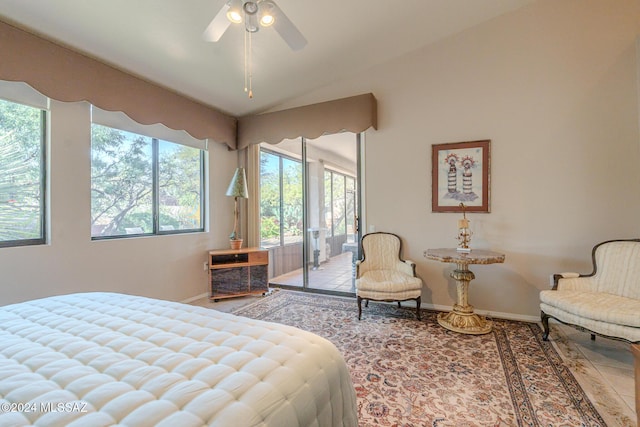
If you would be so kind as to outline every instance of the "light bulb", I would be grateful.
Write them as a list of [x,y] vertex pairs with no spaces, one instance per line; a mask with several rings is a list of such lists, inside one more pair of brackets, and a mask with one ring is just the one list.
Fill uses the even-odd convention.
[[267,1],[259,4],[259,10],[258,14],[260,19],[260,24],[265,27],[267,27],[271,25],[275,22],[274,7],[273,3]]
[[240,23],[242,22],[242,18],[241,14],[237,11],[233,10],[230,10],[227,14],[228,19],[233,23]]
[[243,0],[231,0],[228,2],[229,8],[226,15],[229,20],[233,23],[241,23],[243,19],[242,9],[243,9]]
[[260,24],[265,27],[267,27],[273,24],[274,22],[274,17],[271,15],[263,15],[260,20]]

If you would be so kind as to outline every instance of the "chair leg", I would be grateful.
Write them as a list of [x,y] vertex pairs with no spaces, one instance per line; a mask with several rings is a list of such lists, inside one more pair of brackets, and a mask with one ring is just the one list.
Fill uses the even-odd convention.
[[365,308],[368,308],[369,301],[367,298],[365,301]]
[[420,321],[421,319],[420,307],[421,305],[421,298],[420,296],[416,298],[416,307],[417,305],[416,311],[416,315],[418,320]]
[[591,334],[591,340],[594,341],[595,341],[596,337],[596,336],[595,334]]
[[542,337],[544,341],[548,341],[549,331],[549,317],[551,317],[542,311],[541,312],[541,319],[543,327],[544,332]]
[[401,302],[399,301],[396,303],[398,304],[398,308],[401,308]]
[[362,300],[362,297],[358,296],[357,296],[358,314],[358,320],[361,320],[362,308],[361,304]]

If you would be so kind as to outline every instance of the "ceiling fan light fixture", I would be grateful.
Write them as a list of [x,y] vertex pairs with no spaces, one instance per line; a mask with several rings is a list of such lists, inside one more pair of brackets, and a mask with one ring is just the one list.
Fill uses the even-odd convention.
[[242,21],[242,15],[234,11],[230,11],[227,15],[229,20],[233,23],[241,23]]
[[254,15],[246,15],[245,24],[245,28],[247,32],[254,33],[258,31],[259,29],[256,16]]
[[244,3],[243,8],[244,12],[248,15],[255,15],[258,11],[258,4],[252,1],[248,1]]
[[245,15],[245,28],[247,32],[253,33],[258,31],[259,29],[257,16],[258,8],[258,4],[253,1],[246,1],[243,6],[243,8]]
[[237,24],[243,22],[243,4],[242,0],[232,0],[227,4],[229,4],[229,8],[227,12],[227,17],[230,22]]
[[273,16],[271,15],[264,15],[260,20],[260,24],[265,27],[267,27],[273,24],[275,20]]
[[252,41],[253,33],[258,32],[260,27],[272,27],[289,46],[294,51],[299,51],[307,45],[307,41],[293,23],[280,8],[274,0],[225,0],[225,4],[220,9],[205,30],[202,37],[205,41],[218,42],[232,23],[244,23],[245,30],[244,35],[244,63],[245,90],[248,94],[249,98],[253,98],[252,83],[253,72],[252,55]]
[[275,21],[275,8],[273,3],[269,1],[264,1],[259,4],[259,13],[258,11],[260,26],[267,27],[272,25]]

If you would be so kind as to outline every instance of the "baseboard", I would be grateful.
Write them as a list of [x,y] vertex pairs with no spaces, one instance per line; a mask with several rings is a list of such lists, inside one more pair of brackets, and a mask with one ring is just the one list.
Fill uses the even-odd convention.
[[200,299],[206,298],[208,297],[208,293],[205,293],[198,295],[184,300],[180,302],[183,303],[188,304]]
[[[498,312],[487,310],[474,309],[474,312],[480,315],[485,316],[492,318],[498,318],[502,319],[529,322],[540,322],[540,318],[536,316],[523,315],[523,314],[510,313]],[[434,304],[426,304],[422,303],[420,307],[431,309],[438,311],[443,311],[447,312],[452,310],[454,308],[451,306],[440,305]]]
[[473,310],[481,315],[496,318],[504,319],[509,320],[513,320],[527,322],[540,322],[541,320],[539,316],[532,316],[513,313],[495,312],[491,311],[477,310]]

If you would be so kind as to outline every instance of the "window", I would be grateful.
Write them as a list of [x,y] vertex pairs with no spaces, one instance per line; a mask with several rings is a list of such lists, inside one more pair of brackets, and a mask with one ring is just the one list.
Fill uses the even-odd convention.
[[44,110],[0,99],[0,247],[45,244],[45,145],[46,111]]
[[302,162],[298,160],[261,149],[260,158],[260,222],[261,246],[266,248],[270,247],[302,242],[303,238],[302,170]]
[[159,227],[160,231],[183,230],[203,230],[202,209],[204,173],[204,152],[195,148],[160,140],[158,141],[159,149],[158,173],[159,189]]
[[324,171],[325,187],[325,220],[327,231],[327,236],[342,236],[347,235],[350,239],[355,233],[355,178],[328,169]]
[[92,179],[91,188],[92,210],[91,214],[92,238],[113,237],[129,235],[163,234],[192,231],[203,231],[204,152],[199,149],[115,128],[92,123]]

